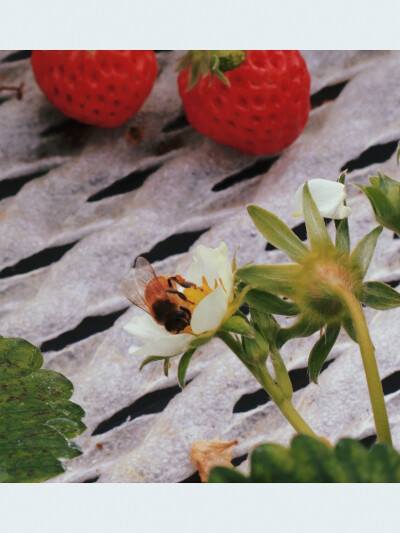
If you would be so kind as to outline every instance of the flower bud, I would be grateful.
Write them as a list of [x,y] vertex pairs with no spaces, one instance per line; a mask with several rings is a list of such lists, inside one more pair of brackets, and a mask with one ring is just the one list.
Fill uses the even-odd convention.
[[358,186],[366,195],[370,202],[374,211],[375,217],[378,223],[400,235],[400,183],[384,175],[378,174],[378,177],[370,177],[371,185],[366,187],[359,185]]

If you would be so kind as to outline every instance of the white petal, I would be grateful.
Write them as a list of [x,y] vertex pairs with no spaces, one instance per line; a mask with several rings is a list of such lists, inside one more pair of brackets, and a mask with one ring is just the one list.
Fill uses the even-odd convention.
[[231,267],[228,256],[228,252],[226,244],[221,242],[218,248],[210,248],[200,244],[195,250],[193,256],[194,260],[189,269],[187,275],[188,280],[200,285],[202,284],[202,276],[205,276],[210,288],[214,289],[215,280],[221,279],[227,293],[231,295],[233,284],[233,276]]
[[143,342],[151,341],[157,338],[164,337],[168,337],[172,335],[162,326],[156,323],[150,315],[147,314],[143,314],[132,318],[124,327],[124,329],[137,338]]
[[171,356],[179,354],[186,350],[187,345],[196,337],[190,334],[178,334],[174,335],[170,334],[166,337],[164,336],[154,340],[139,348],[133,347],[129,348],[129,353],[136,355],[147,356]]
[[207,331],[211,331],[217,329],[221,323],[227,311],[228,305],[228,295],[219,284],[216,290],[215,290],[204,298],[195,308],[192,314],[191,323],[191,327],[194,333],[197,335],[201,334]]
[[[352,212],[350,208],[344,205],[344,200],[346,199],[345,186],[340,183],[322,179],[313,179],[308,182],[310,192],[322,216],[327,218],[338,219],[342,219],[348,217]],[[295,216],[303,216],[302,193],[304,185],[302,185],[296,192],[295,196],[296,210]]]

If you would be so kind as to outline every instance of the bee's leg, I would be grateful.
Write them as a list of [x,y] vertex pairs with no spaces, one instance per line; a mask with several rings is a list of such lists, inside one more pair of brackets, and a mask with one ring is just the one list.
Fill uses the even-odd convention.
[[191,312],[186,307],[182,306],[180,306],[180,310],[181,310],[187,314],[190,320],[191,316]]
[[173,276],[168,279],[168,283],[170,284],[170,280],[174,281],[176,283],[182,287],[184,288],[195,287],[197,285],[191,282],[187,282],[182,276],[178,275],[175,276]]
[[178,295],[180,298],[186,301],[187,299],[187,297],[182,293],[177,290],[173,289],[166,289],[165,292]]
[[186,301],[191,304],[195,304],[194,303],[187,299],[186,295],[183,294],[183,293],[173,289],[166,289],[166,291],[164,292],[175,294],[180,298],[185,301]]

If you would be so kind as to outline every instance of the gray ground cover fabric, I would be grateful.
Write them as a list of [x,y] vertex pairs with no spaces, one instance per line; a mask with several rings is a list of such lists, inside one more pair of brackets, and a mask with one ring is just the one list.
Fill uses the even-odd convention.
[[[139,113],[124,126],[109,131],[76,125],[47,103],[34,81],[28,60],[5,61],[11,51],[0,53],[0,75],[7,75],[7,84],[25,83],[22,101],[10,93],[0,93],[0,273],[0,335],[23,337],[39,347],[78,327],[85,318],[103,316],[129,308],[108,328],[66,346],[44,351],[45,367],[64,373],[75,385],[73,400],[85,408],[87,429],[77,440],[85,454],[66,463],[67,471],[50,482],[79,482],[99,477],[98,482],[180,482],[196,471],[189,458],[191,444],[198,439],[239,440],[233,456],[242,456],[261,442],[289,443],[294,432],[273,404],[267,403],[249,411],[233,413],[234,406],[242,396],[259,390],[259,384],[217,339],[197,351],[188,370],[188,387],[174,395],[161,412],[140,414],[101,434],[91,435],[101,423],[150,393],[177,386],[175,359],[167,379],[160,362],[138,371],[142,359],[127,353],[136,340],[121,328],[141,310],[129,305],[121,292],[121,281],[129,275],[135,258],[169,237],[180,233],[204,231],[188,251],[171,255],[153,264],[158,273],[186,274],[193,248],[201,243],[213,247],[225,240],[232,255],[237,248],[237,264],[287,262],[286,256],[277,250],[265,251],[265,240],[258,234],[246,212],[247,203],[255,203],[277,214],[292,228],[303,221],[292,217],[295,191],[306,179],[321,178],[336,180],[342,167],[372,146],[400,139],[400,53],[381,51],[303,51],[312,77],[312,94],[325,87],[348,81],[338,97],[313,109],[306,128],[298,140],[281,154],[269,169],[216,192],[212,190],[219,182],[269,158],[247,156],[201,136],[183,122],[170,126],[182,113],[174,68],[181,51],[158,53],[160,72],[151,95]],[[320,377],[319,385],[309,384],[295,393],[294,403],[311,426],[334,443],[343,435],[361,439],[374,434],[374,425],[358,347],[342,333],[330,356],[333,361]],[[366,310],[382,379],[400,371],[400,310],[382,312]],[[393,154],[388,160],[351,171],[348,176],[348,203],[354,212],[350,219],[352,246],[376,225],[368,201],[352,183],[365,183],[379,170],[398,180],[400,173]],[[384,230],[366,278],[389,282],[400,278],[400,240]],[[44,250],[71,244],[66,253],[52,263],[18,275],[5,270]],[[282,350],[289,370],[305,368],[314,338],[290,341]],[[143,171],[150,174],[137,189],[96,200],[96,195],[126,175],[141,183]],[[400,393],[396,391],[386,396],[395,446],[400,449]],[[136,146],[124,137],[130,127],[139,128],[143,137]],[[27,182],[12,196],[1,194],[10,183],[17,184]]]

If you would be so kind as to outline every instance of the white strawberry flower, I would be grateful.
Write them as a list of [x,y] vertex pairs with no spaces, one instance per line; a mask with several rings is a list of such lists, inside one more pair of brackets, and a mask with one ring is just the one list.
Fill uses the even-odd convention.
[[[343,204],[346,198],[345,187],[343,184],[325,179],[313,179],[308,181],[308,184],[311,195],[323,217],[333,219],[343,219],[348,217],[353,212],[350,208]],[[293,216],[303,216],[303,212],[302,193],[304,185],[302,185],[296,192],[295,196],[296,210]]]
[[212,335],[229,316],[229,306],[234,299],[233,286],[233,274],[231,265],[229,261],[227,246],[222,241],[218,247],[214,249],[200,245],[196,248],[193,254],[194,261],[190,266],[185,280],[191,282],[202,289],[191,288],[185,289],[185,293],[190,292],[190,300],[196,300],[196,294],[199,298],[191,312],[190,331],[176,334],[168,332],[163,326],[158,324],[149,314],[140,315],[131,319],[124,329],[146,344],[140,347],[131,347],[129,353],[142,356],[161,356],[168,357],[182,353],[186,350],[190,342],[200,335],[207,334]]

